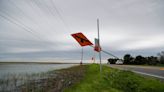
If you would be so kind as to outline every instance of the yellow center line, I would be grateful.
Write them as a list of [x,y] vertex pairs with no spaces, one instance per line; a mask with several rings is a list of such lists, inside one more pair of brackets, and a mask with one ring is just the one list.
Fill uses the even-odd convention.
[[160,70],[164,70],[164,68],[160,68]]

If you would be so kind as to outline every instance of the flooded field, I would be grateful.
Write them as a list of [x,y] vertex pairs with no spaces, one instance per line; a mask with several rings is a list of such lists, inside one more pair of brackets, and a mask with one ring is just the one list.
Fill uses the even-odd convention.
[[19,74],[23,75],[24,74],[28,74],[39,73],[53,70],[58,69],[66,68],[76,65],[74,64],[0,64],[0,79],[2,79],[9,75],[14,74],[18,75]]
[[77,65],[75,64],[0,64],[0,91],[5,92],[18,92],[24,90],[24,92],[29,91],[31,89],[35,90],[34,89],[38,90],[38,88],[32,88],[37,86],[33,86],[36,85],[40,88],[40,86],[42,86],[47,85],[42,83],[47,83],[44,81],[49,81],[50,79],[55,78],[56,75],[57,77],[57,73],[53,70],[66,68]]

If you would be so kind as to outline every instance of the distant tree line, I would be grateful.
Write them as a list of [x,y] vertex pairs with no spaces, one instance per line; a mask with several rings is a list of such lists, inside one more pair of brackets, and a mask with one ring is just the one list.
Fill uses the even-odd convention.
[[[124,64],[139,65],[145,65],[143,64],[151,65],[164,64],[164,51],[161,52],[156,55],[158,56],[151,56],[145,57],[141,55],[139,55],[135,57],[134,57],[129,54],[125,54],[123,58],[123,62]],[[115,64],[115,63],[118,59],[113,58],[109,58],[108,61],[109,62],[111,63],[109,64]]]
[[159,62],[158,58],[154,56],[142,57],[144,56],[139,55],[135,57],[133,57],[129,54],[126,54],[124,57],[124,64],[128,64],[137,65],[144,65],[142,64],[155,65],[159,63]]

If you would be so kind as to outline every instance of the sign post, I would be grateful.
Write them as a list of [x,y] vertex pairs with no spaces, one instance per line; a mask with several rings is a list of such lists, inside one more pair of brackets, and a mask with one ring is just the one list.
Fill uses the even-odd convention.
[[96,59],[95,55],[95,51],[94,50],[93,62],[94,63],[95,63],[95,59]]
[[78,33],[71,34],[74,39],[80,44],[82,48],[81,55],[81,60],[80,64],[82,64],[83,58],[83,47],[86,46],[94,45],[80,32]]
[[83,61],[83,48],[82,46],[81,56],[81,60],[80,64],[82,65]]

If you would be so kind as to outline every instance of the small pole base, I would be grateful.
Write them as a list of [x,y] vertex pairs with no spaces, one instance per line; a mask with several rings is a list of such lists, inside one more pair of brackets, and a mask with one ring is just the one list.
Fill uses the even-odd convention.
[[80,65],[82,65],[82,61],[81,60]]

